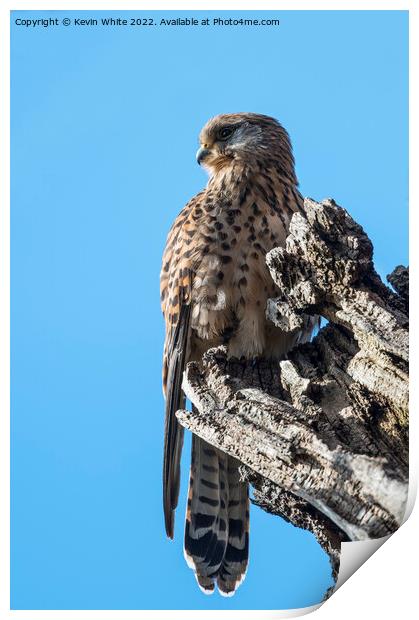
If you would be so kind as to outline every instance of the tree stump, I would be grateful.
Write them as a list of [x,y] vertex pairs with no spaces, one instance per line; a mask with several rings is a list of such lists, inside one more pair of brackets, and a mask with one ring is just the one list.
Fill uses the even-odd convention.
[[243,465],[240,472],[254,487],[254,503],[298,526],[311,531],[330,558],[333,577],[337,579],[341,542],[382,537],[395,531],[403,521],[408,489],[408,268],[399,266],[388,277],[394,292],[382,282],[372,263],[373,247],[367,235],[346,211],[329,199],[320,203],[305,199],[305,215],[294,213],[285,248],[275,248],[267,256],[267,264],[280,293],[278,298],[269,300],[266,312],[272,322],[286,332],[299,330],[315,316],[322,316],[328,322],[309,343],[297,345],[280,363],[263,360],[246,361],[228,358],[224,347],[208,350],[201,363],[189,363],[184,373],[183,390],[193,405],[192,411],[181,410],[176,414],[181,424],[213,445],[238,459]]

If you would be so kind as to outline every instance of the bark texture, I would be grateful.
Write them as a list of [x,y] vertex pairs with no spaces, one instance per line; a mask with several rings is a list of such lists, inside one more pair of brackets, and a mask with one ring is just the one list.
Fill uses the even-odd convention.
[[311,342],[297,346],[282,362],[229,360],[223,347],[208,351],[200,364],[190,363],[185,371],[183,389],[194,406],[192,411],[178,411],[177,416],[182,425],[242,462],[242,475],[254,486],[254,502],[269,512],[312,532],[330,557],[333,575],[337,577],[341,541],[381,537],[393,532],[402,522],[407,497],[408,477],[408,269],[398,266],[388,278],[394,290],[384,284],[374,269],[372,244],[363,230],[345,211],[330,200],[319,203],[306,198],[304,216],[298,213],[293,216],[285,248],[276,248],[267,255],[267,263],[281,296],[268,302],[267,315],[273,323],[285,331],[300,330],[311,316],[319,315],[328,321]]

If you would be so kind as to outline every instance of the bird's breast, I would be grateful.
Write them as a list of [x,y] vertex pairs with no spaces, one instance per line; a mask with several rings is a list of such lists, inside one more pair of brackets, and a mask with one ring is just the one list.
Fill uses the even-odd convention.
[[197,231],[197,246],[202,248],[197,257],[193,287],[192,327],[201,338],[213,340],[224,336],[232,327],[246,321],[252,325],[262,325],[266,322],[265,313],[267,299],[276,295],[276,288],[267,268],[265,258],[267,253],[274,247],[284,245],[290,219],[280,218],[275,211],[262,201],[257,201],[249,195],[245,205],[233,204],[226,208],[218,208],[208,219]]

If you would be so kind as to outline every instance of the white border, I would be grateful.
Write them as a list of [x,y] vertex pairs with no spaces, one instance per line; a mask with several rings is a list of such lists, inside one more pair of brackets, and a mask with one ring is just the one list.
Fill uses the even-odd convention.
[[[10,378],[9,347],[10,343],[9,332],[10,240],[9,235],[10,213],[10,181],[9,127],[10,109],[9,96],[2,96],[0,123],[1,148],[0,217],[0,344],[0,409],[1,413],[0,450],[1,459],[0,478],[1,495],[0,544],[0,618],[31,619],[50,619],[79,618],[97,619],[160,618],[170,616],[176,618],[211,617],[224,618],[279,618],[308,613],[318,607],[289,611],[144,611],[110,610],[10,611],[9,606],[10,576],[9,567],[10,545],[10,498],[9,494],[10,458],[9,382]],[[410,110],[419,110],[417,90],[418,58],[418,31],[417,0],[394,1],[388,0],[319,1],[311,0],[301,1],[253,2],[236,0],[205,2],[194,1],[141,3],[134,1],[91,0],[69,2],[61,1],[5,1],[1,3],[0,11],[1,77],[2,93],[9,93],[10,71],[10,10],[256,10],[410,10]],[[410,544],[413,535],[418,543],[418,508],[413,518],[384,545],[385,549],[369,560],[366,566],[346,585],[335,594],[321,610],[322,618],[348,618],[363,611],[360,606],[384,620],[398,614],[399,619],[414,617],[414,584],[409,567],[416,566],[416,557]],[[418,244],[414,231],[419,231],[418,210],[417,172],[410,178],[410,201],[412,205],[410,230],[411,242],[411,282],[416,282],[416,255]],[[411,427],[411,483],[409,491],[411,513],[416,493],[418,473],[418,424],[413,420]],[[418,131],[417,115],[410,114],[410,170],[419,171],[416,143],[412,139]],[[412,285],[410,297],[413,317],[419,309],[417,302],[417,289]],[[417,409],[417,382],[413,381],[411,390],[412,412]],[[412,325],[410,338],[417,343],[418,328]],[[412,368],[416,368],[416,348],[412,356]],[[368,575],[366,584],[362,579],[364,575]],[[385,559],[380,563],[382,553]]]

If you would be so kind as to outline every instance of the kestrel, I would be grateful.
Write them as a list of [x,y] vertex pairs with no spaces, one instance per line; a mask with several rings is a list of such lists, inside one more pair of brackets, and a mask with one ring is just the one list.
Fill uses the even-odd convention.
[[[166,404],[163,482],[163,498],[166,533],[172,539],[174,534],[174,513],[178,502],[183,431],[176,419],[175,412],[186,405],[181,387],[183,370],[188,361],[201,359],[204,352],[211,347],[226,344],[229,356],[241,358],[282,358],[302,334],[286,334],[272,324],[265,316],[267,299],[278,295],[266,265],[265,256],[273,247],[284,246],[292,214],[303,209],[303,199],[298,191],[291,145],[287,132],[275,118],[253,113],[221,114],[210,119],[201,131],[197,160],[210,174],[206,188],[189,201],[177,217],[168,235],[161,272],[161,300],[166,326],[163,366],[163,381]],[[240,479],[237,461],[193,435],[191,467],[185,529],[184,549],[187,562],[194,570],[199,585],[205,593],[211,594],[217,584],[220,594],[231,596],[244,578],[248,562],[249,536],[249,510],[248,485]]]

